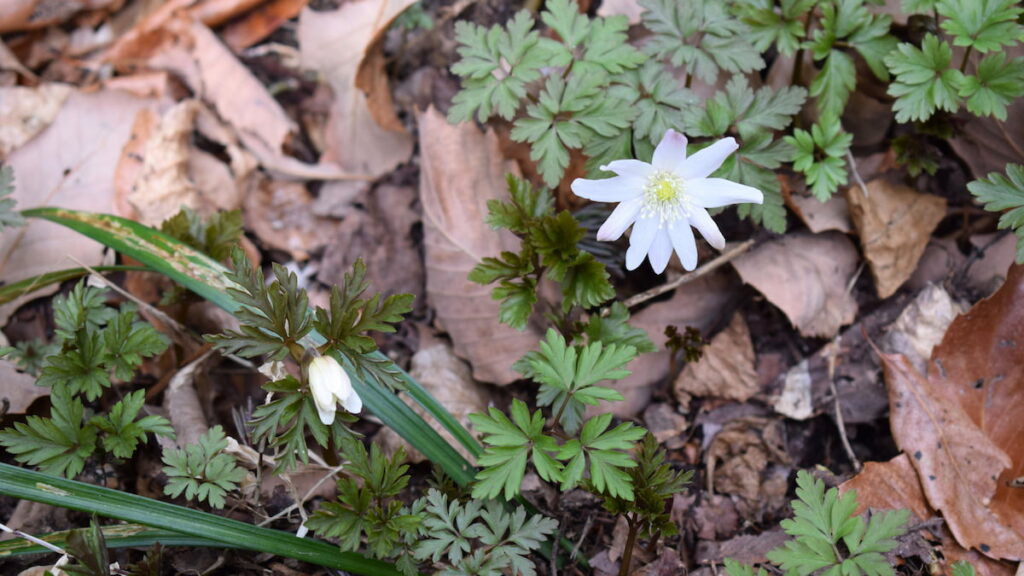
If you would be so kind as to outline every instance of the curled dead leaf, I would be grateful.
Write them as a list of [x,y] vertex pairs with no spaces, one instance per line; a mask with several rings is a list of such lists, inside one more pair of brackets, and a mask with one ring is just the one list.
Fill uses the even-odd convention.
[[0,87],[0,158],[4,158],[11,152],[27,142],[47,127],[56,117],[72,90],[69,85],[54,83],[45,83],[34,88],[22,87]]
[[757,393],[759,388],[757,374],[754,366],[755,356],[750,337],[750,331],[742,314],[736,313],[733,317],[728,327],[713,338],[709,346],[705,348],[699,361],[687,364],[674,382],[674,389],[677,400],[684,405],[688,405],[691,396],[719,398],[744,402]]

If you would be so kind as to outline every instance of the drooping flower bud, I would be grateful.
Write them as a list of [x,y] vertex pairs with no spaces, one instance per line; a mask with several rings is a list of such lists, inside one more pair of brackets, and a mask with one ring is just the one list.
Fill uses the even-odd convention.
[[338,402],[350,413],[359,413],[362,408],[362,402],[352,386],[350,378],[342,367],[332,356],[318,356],[311,361],[308,368],[309,384],[321,421],[326,425],[331,425],[334,420]]

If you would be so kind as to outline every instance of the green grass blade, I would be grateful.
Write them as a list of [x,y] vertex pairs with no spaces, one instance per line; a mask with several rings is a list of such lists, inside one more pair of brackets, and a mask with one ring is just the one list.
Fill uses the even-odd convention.
[[[219,543],[208,539],[185,535],[165,530],[155,529],[138,524],[120,524],[101,527],[107,548],[111,549],[124,548],[146,548],[158,543],[166,547],[196,547],[241,548],[236,544]],[[53,553],[48,549],[24,539],[11,539],[0,542],[0,559],[24,555]],[[42,540],[61,548],[66,548],[67,538],[73,530],[67,530],[43,535],[32,535]]]
[[[40,218],[63,225],[137,260],[153,270],[161,273],[229,312],[237,311],[238,305],[227,293],[228,281],[225,276],[226,268],[206,255],[153,228],[117,216],[46,207],[26,210],[21,213],[28,218]],[[432,462],[442,467],[448,475],[461,484],[468,484],[476,474],[472,466],[416,413],[392,393],[375,385],[354,380],[354,385],[367,407]],[[474,455],[480,454],[480,447],[465,428],[415,380],[405,375],[409,395],[416,401]]]
[[20,297],[55,283],[60,283],[85,276],[93,272],[113,272],[133,270],[137,271],[146,269],[132,266],[98,266],[91,269],[81,268],[74,268],[55,271],[35,276],[6,285],[0,286],[0,305],[6,304]]
[[20,468],[6,464],[0,464],[0,493],[17,498],[75,510],[86,511],[132,523],[153,527],[234,547],[268,553],[367,576],[400,576],[400,572],[388,563],[366,558],[358,554],[342,552],[337,546],[318,540],[300,538],[285,532],[264,528],[132,494],[91,485]]

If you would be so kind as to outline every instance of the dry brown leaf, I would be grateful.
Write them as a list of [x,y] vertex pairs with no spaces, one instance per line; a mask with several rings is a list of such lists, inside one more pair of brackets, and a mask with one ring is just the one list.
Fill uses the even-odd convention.
[[289,20],[296,17],[308,5],[309,0],[273,0],[258,6],[243,17],[226,25],[220,35],[222,39],[232,50],[239,52],[258,43],[269,36]]
[[[435,109],[417,115],[421,154],[420,192],[423,211],[427,295],[438,316],[436,321],[452,337],[455,353],[471,362],[475,380],[505,385],[520,378],[511,365],[535,346],[541,335],[532,329],[520,332],[498,322],[499,303],[491,297],[492,287],[471,283],[466,276],[485,257],[497,256],[502,250],[518,250],[519,242],[511,233],[492,230],[485,222],[488,200],[503,198],[506,192],[506,174],[516,172],[514,165],[502,158],[493,132],[482,133],[471,123],[452,125]],[[475,159],[470,163],[458,161],[471,155]]]
[[0,40],[0,71],[10,71],[19,74],[24,78],[34,83],[37,81],[37,77],[21,63],[19,59],[14,55],[1,38]]
[[761,292],[769,301],[782,310],[803,336],[831,338],[836,335],[841,327],[852,322],[856,315],[858,305],[847,289],[854,275],[858,258],[857,251],[849,240],[841,234],[829,232],[824,234],[792,234],[778,240],[764,243],[761,247],[734,260],[733,264],[743,280]]
[[1010,486],[1010,481],[1024,474],[1024,444],[1021,440],[1024,421],[1024,365],[1021,361],[1024,336],[1024,266],[1012,266],[1002,288],[989,298],[980,302],[950,325],[942,342],[935,350],[929,376],[946,400],[959,403],[973,423],[999,448],[1009,457],[1013,464],[999,476],[991,506],[996,516],[1017,533],[1017,558],[1024,558],[1024,490]]
[[0,159],[6,157],[9,153],[30,140],[50,124],[58,114],[71,91],[71,87],[65,84],[47,83],[34,88],[22,87],[0,87]]
[[822,202],[812,195],[793,193],[787,197],[787,203],[811,232],[817,233],[834,230],[846,233],[852,230],[847,202],[844,198],[838,195],[833,195],[827,202]]
[[[492,396],[487,388],[473,380],[469,366],[454,354],[450,346],[443,342],[435,340],[433,344],[425,344],[411,359],[410,376],[418,382],[446,408],[463,426],[470,427],[468,414],[485,412]],[[392,450],[400,446],[405,446],[410,460],[417,463],[426,460],[425,456],[413,448],[395,432],[389,428],[383,428],[376,439]],[[430,425],[452,446],[465,457],[471,457],[467,450],[446,430],[432,418],[427,418]],[[425,416],[423,408],[415,404],[411,409]]]
[[880,298],[890,297],[913,274],[935,228],[946,215],[946,202],[944,198],[918,192],[908,187],[880,177],[866,184],[868,196],[857,186],[849,187],[846,194],[852,220],[858,232],[861,245],[875,281]]
[[24,414],[27,409],[36,399],[49,395],[49,387],[36,386],[36,378],[28,374],[19,372],[13,363],[5,359],[0,359],[0,404],[3,408],[4,414]]
[[974,249],[971,254],[970,267],[966,273],[968,286],[979,294],[986,295],[992,294],[1006,279],[1010,267],[1014,264],[1016,252],[1016,236],[1008,230],[992,234],[979,234],[971,237],[970,242]]
[[598,8],[597,13],[599,16],[606,17],[617,15],[622,15],[626,16],[630,24],[636,24],[640,22],[644,9],[637,0],[604,0]]
[[314,198],[302,183],[259,179],[245,196],[244,211],[246,224],[267,247],[287,252],[295,261],[309,260],[310,253],[326,245],[330,240],[338,221],[313,216],[311,209]]
[[1018,559],[1024,557],[1024,495],[1007,484],[1024,467],[1024,446],[1019,440],[1024,411],[1024,372],[1019,361],[1018,342],[1024,342],[1024,324],[1019,304],[1024,287],[1024,268],[1014,266],[1002,290],[953,321],[942,342],[934,351],[927,378],[921,375],[903,355],[882,355],[890,397],[892,430],[898,446],[911,456],[930,506],[941,511],[957,541],[966,548],[977,549],[991,558]]
[[201,0],[188,10],[192,15],[208,26],[216,27],[266,2],[268,0]]
[[780,494],[776,483],[770,481],[769,466],[776,464],[788,465],[789,459],[786,451],[784,426],[781,420],[756,417],[744,417],[727,422],[711,441],[706,454],[708,491],[736,495],[746,500],[769,509],[781,506],[785,495],[785,481]]
[[[936,515],[929,505],[924,494],[916,471],[907,453],[902,453],[888,462],[866,462],[860,474],[838,486],[841,493],[856,489],[858,505],[855,514],[861,514],[869,509],[908,509],[918,521],[924,521]],[[952,563],[961,560],[969,561],[979,576],[1010,576],[1013,572],[1012,564],[993,560],[974,551],[964,549],[943,530],[942,551],[946,561],[942,563],[945,574],[949,574]]]
[[958,315],[962,313],[963,309],[942,286],[930,285],[922,290],[893,323],[888,328],[881,347],[887,353],[904,354],[919,371],[924,372],[934,349],[942,340],[949,326]]
[[65,21],[81,11],[102,9],[115,4],[121,0],[4,0],[0,5],[0,32],[9,32],[17,30],[27,30],[38,29]]
[[[129,137],[133,119],[139,109],[156,106],[155,102],[111,89],[90,93],[72,92],[52,124],[35,138],[12,153],[7,160],[14,171],[16,179],[14,197],[20,209],[42,206],[50,206],[99,212],[112,212],[114,175],[121,150]],[[30,220],[27,227],[7,230],[0,236],[0,280],[9,283],[54,270],[81,265],[95,266],[101,263],[104,247],[64,227],[38,220]],[[7,316],[26,300],[53,292],[39,292],[0,307],[0,324],[6,323]]]
[[307,8],[302,13],[299,20],[298,37],[303,65],[318,70],[329,83],[335,94],[327,133],[325,157],[351,172],[376,176],[386,173],[409,158],[412,150],[412,139],[406,132],[385,129],[375,122],[367,97],[356,86],[356,77],[361,63],[375,37],[389,26],[392,20],[413,2],[413,0],[355,0],[346,3],[334,12],[317,12]]
[[664,349],[665,329],[671,325],[683,330],[687,325],[706,333],[722,322],[727,303],[735,296],[735,284],[728,273],[718,272],[703,277],[676,290],[671,299],[652,304],[634,314],[629,321],[632,325],[645,331],[657,348],[657,352],[641,355],[629,364],[630,375],[611,384],[625,397],[623,401],[592,408],[588,413],[610,412],[621,418],[631,418],[646,408],[650,402],[653,389],[667,378],[669,367],[669,352]]
[[198,373],[200,375],[214,355],[209,351],[179,369],[171,379],[164,395],[163,407],[175,431],[175,441],[179,448],[198,442],[199,438],[208,431],[209,425],[197,393],[195,382]]
[[713,397],[744,402],[759,391],[757,374],[754,366],[755,356],[747,324],[742,314],[736,313],[727,328],[714,337],[699,361],[687,364],[674,383],[674,389],[677,400],[687,407],[691,397]]
[[[189,146],[198,104],[192,100],[185,100],[169,108],[154,126],[146,143],[138,176],[132,184],[126,199],[134,207],[138,220],[144,224],[154,226],[174,215],[183,207],[197,209],[201,203],[197,188],[189,176]],[[144,110],[139,115],[151,115],[152,111]]]

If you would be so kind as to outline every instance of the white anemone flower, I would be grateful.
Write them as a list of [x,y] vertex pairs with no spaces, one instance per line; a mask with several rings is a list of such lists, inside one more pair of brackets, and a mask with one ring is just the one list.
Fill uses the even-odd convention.
[[615,241],[633,224],[626,256],[626,268],[633,271],[648,257],[655,272],[659,274],[664,271],[674,249],[686,271],[695,269],[697,262],[697,250],[692,227],[697,229],[712,247],[721,250],[726,241],[706,209],[741,203],[763,203],[763,193],[755,188],[719,178],[708,178],[739,147],[733,138],[724,138],[688,157],[686,136],[669,129],[654,152],[651,164],[633,159],[617,160],[599,168],[616,173],[615,177],[600,180],[576,179],[570,186],[576,195],[595,201],[620,203],[597,233],[597,240]]
[[320,419],[326,425],[331,425],[334,421],[338,402],[350,413],[359,413],[362,408],[362,401],[352,386],[349,376],[338,362],[330,356],[318,356],[311,361],[308,368],[309,384]]

